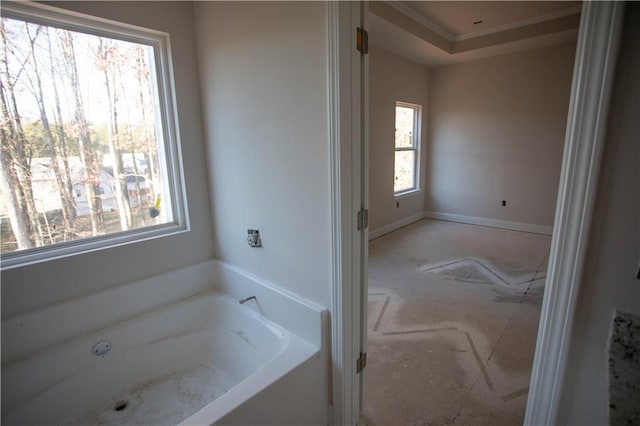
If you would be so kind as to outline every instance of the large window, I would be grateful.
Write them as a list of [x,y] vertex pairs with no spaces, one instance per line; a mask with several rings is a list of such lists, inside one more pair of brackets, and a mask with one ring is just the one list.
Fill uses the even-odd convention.
[[394,179],[394,195],[400,195],[405,194],[419,189],[419,163],[421,106],[402,102],[396,102],[395,115],[395,146]]
[[2,171],[0,181],[1,254],[3,267],[125,243],[181,231],[187,228],[179,158],[179,145],[175,127],[167,34],[62,11],[51,7],[3,2],[2,9],[0,44],[0,63]]

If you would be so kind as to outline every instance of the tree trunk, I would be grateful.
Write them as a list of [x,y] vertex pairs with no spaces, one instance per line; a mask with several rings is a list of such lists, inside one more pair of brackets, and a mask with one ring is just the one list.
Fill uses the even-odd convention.
[[[140,220],[139,226],[146,226],[144,212],[142,204],[141,189],[138,174],[139,176],[137,165],[136,157],[135,144],[131,125],[127,126],[127,138],[130,147],[135,179],[135,188],[137,204],[138,215]],[[125,108],[127,120],[128,123],[132,123],[130,117],[131,117],[129,104],[125,102]],[[120,82],[122,93],[126,92],[121,79]]]
[[71,227],[67,231],[67,237],[72,239],[75,232],[76,206],[73,194],[73,185],[66,148],[66,138],[64,130],[59,93],[57,88],[55,67],[53,61],[54,56],[48,27],[46,31],[49,57],[50,61],[50,71],[55,104],[54,117],[55,125],[58,141],[59,150],[63,165],[64,172],[63,187],[63,195],[69,217]]
[[29,238],[28,228],[20,209],[20,201],[14,189],[20,185],[15,174],[10,173],[12,166],[12,160],[10,155],[5,151],[5,147],[9,146],[10,142],[5,128],[5,122],[0,130],[2,147],[1,159],[2,161],[1,168],[0,187],[4,193],[10,196],[10,202],[7,206],[11,228],[19,250],[31,248],[32,244]]
[[[119,135],[117,105],[116,76],[115,64],[112,62],[117,59],[110,54],[111,45],[104,45],[103,39],[100,39],[98,57],[99,63],[99,67],[103,69],[105,84],[109,101],[110,123],[108,130],[109,151],[113,159],[113,172],[116,183],[116,201],[119,214],[121,229],[126,231],[132,225],[132,221],[130,207],[127,195],[127,183],[123,176],[122,159],[119,146]],[[109,74],[111,70],[113,84],[110,83]]]
[[[2,115],[8,130],[8,136],[5,151],[13,159],[11,173],[16,177],[15,181],[10,181],[18,184],[13,189],[23,217],[23,222],[30,224],[29,233],[36,247],[42,246],[44,231],[39,219],[39,215],[35,206],[31,182],[30,162],[27,158],[26,151],[27,143],[22,126],[7,60],[7,50],[8,52],[6,33],[4,26],[4,21],[0,19],[0,30],[2,41],[2,76],[0,83]],[[8,98],[5,97],[5,90]]]
[[90,133],[84,110],[78,75],[73,38],[72,34],[68,31],[62,31],[64,48],[63,54],[69,67],[69,75],[73,96],[74,120],[80,148],[80,158],[85,170],[85,175],[84,184],[87,201],[89,208],[93,236],[103,232],[104,228],[104,223],[102,211],[101,200],[97,193],[96,189],[100,184],[100,167],[97,162],[95,150],[92,148]]
[[146,85],[147,91],[147,95],[151,98],[151,90],[148,69],[143,50],[140,46],[137,46],[137,66],[136,73],[138,82],[140,107],[142,114],[142,119],[144,127],[145,142],[148,150],[148,161],[147,159],[148,172],[150,173],[152,185],[151,191],[151,200],[155,200],[157,193],[156,195],[155,183],[158,182],[157,178],[157,174],[155,166],[155,159],[154,152],[155,145],[152,140],[150,132],[151,123],[147,122],[147,106],[144,100],[144,88]]
[[37,247],[44,245],[43,237],[44,235],[44,230],[39,219],[39,214],[35,205],[32,187],[32,179],[30,167],[30,162],[27,157],[26,150],[26,139],[22,128],[20,116],[17,109],[17,104],[14,92],[13,87],[9,85],[9,94],[12,101],[14,124],[16,132],[16,136],[14,148],[12,151],[16,165],[16,173],[21,183],[20,190],[24,193],[23,198],[28,216],[28,220],[31,225],[31,233]]
[[[58,154],[46,111],[39,68],[35,52],[35,42],[37,34],[32,37],[27,24],[25,22],[26,31],[29,37],[30,47],[30,54],[35,77],[35,83],[33,89],[40,115],[46,140],[50,151],[51,164],[55,175],[55,187],[62,210],[63,215],[64,239],[66,240],[72,227],[71,219],[69,194],[67,193],[60,168],[59,158]],[[44,220],[48,227],[48,220]],[[50,229],[48,231],[51,240]],[[46,210],[44,213],[46,219]]]

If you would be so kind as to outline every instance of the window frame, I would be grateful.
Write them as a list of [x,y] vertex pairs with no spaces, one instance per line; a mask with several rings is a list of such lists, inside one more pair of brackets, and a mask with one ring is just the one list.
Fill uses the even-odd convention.
[[176,105],[176,94],[172,60],[170,37],[168,33],[37,3],[4,1],[0,6],[2,18],[17,19],[40,25],[56,27],[72,31],[146,45],[153,49],[154,65],[150,67],[158,104],[155,115],[157,129],[163,140],[158,142],[158,152],[162,151],[162,161],[158,162],[159,172],[166,175],[166,183],[163,183],[163,200],[170,200],[173,214],[173,222],[122,231],[44,246],[3,254],[0,258],[0,271],[61,258],[140,242],[190,231],[189,219],[179,126]]
[[[398,152],[414,151],[414,168],[413,185],[411,188],[398,191],[394,191],[394,198],[398,198],[420,192],[421,190],[420,180],[421,172],[421,144],[422,134],[421,130],[422,116],[422,105],[401,101],[396,101],[394,107],[394,188],[395,186],[395,154]],[[414,111],[413,147],[397,147],[395,137],[395,130],[396,126],[395,117],[395,112],[398,107],[409,108]]]

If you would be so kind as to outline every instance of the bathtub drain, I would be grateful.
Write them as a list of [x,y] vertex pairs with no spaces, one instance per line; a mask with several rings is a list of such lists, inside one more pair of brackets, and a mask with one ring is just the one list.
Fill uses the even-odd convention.
[[126,401],[119,401],[114,404],[113,411],[120,412],[124,411],[128,406],[128,402]]

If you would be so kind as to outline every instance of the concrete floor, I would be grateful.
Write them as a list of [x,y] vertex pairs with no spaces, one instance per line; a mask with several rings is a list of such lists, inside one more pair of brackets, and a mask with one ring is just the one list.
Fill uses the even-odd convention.
[[417,223],[372,241],[369,255],[368,342],[364,394],[364,415],[368,425],[522,425],[534,350],[551,238],[547,236],[440,221],[423,220]]

